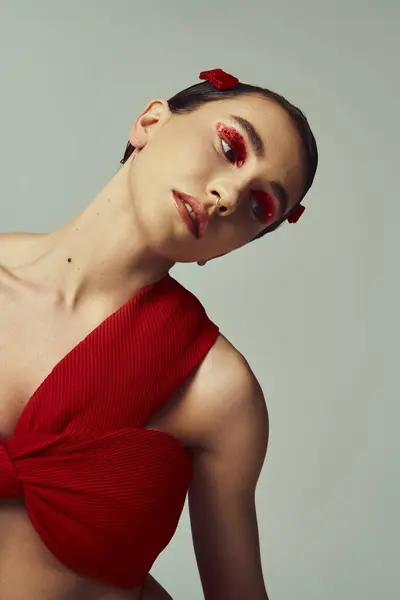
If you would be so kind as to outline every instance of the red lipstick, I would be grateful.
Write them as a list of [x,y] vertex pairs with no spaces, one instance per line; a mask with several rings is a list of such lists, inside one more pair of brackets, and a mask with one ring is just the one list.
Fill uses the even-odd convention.
[[177,190],[173,190],[173,194],[176,206],[182,219],[186,224],[193,235],[197,238],[203,237],[207,229],[209,220],[209,216],[202,204],[198,199]]

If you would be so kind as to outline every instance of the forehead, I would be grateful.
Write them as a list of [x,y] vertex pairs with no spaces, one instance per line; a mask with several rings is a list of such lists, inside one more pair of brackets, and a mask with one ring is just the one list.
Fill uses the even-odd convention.
[[268,176],[281,181],[288,189],[292,200],[290,204],[296,203],[303,187],[304,175],[304,166],[302,142],[294,124],[285,109],[272,100],[254,95],[244,95],[236,98],[213,102],[203,105],[199,111],[199,116],[216,121],[229,121],[231,115],[238,116],[247,120],[254,126],[263,141],[265,148],[265,156],[260,160]]

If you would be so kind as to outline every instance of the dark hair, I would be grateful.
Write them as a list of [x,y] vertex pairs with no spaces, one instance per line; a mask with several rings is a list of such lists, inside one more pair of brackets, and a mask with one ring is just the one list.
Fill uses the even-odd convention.
[[[318,154],[317,145],[307,119],[301,110],[293,105],[281,95],[268,89],[242,83],[238,83],[233,89],[219,90],[207,81],[192,86],[178,93],[167,102],[172,113],[179,114],[189,113],[209,102],[224,100],[244,95],[257,95],[271,100],[277,103],[287,112],[295,126],[303,144],[306,172],[306,181],[298,204],[299,204],[311,187],[315,177],[318,163]],[[254,239],[256,239],[276,229],[286,220],[289,215],[285,215],[285,217],[264,230]],[[128,142],[121,164],[125,163],[131,155],[135,148]],[[296,206],[290,210],[295,210]]]

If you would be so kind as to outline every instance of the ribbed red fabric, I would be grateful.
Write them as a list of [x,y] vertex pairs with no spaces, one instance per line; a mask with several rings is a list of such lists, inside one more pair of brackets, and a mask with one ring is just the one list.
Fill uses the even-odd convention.
[[190,457],[177,440],[168,434],[143,428],[150,418],[168,399],[206,355],[218,335],[218,328],[208,318],[200,302],[187,290],[168,275],[160,281],[143,289],[103,322],[59,362],[29,400],[10,439],[0,442],[0,499],[23,497],[32,524],[47,547],[62,563],[79,574],[103,583],[123,588],[132,588],[142,585],[156,558],[167,545],[175,532],[184,504],[190,478]]

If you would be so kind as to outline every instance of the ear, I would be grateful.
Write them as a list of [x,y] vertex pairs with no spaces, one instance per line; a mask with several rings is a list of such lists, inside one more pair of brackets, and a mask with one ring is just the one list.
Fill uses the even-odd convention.
[[137,118],[131,126],[129,141],[134,148],[143,148],[146,144],[152,131],[158,126],[166,122],[172,114],[167,101],[161,99],[157,99],[149,102],[149,103],[145,109]]

